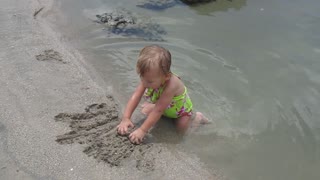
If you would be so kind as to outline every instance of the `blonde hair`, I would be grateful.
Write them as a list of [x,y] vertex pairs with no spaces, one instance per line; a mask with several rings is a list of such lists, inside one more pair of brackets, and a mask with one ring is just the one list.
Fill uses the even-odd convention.
[[137,66],[137,73],[141,76],[142,76],[147,72],[151,69],[149,68],[155,67],[159,68],[161,72],[166,76],[169,72],[170,74],[171,60],[171,56],[170,52],[166,49],[160,46],[156,45],[148,45],[150,46],[145,46],[140,52],[137,63],[136,68]]

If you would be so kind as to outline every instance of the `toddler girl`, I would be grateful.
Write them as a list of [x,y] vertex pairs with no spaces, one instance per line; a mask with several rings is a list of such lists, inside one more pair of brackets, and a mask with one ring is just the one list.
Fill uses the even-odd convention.
[[131,120],[131,116],[143,96],[147,97],[148,102],[145,102],[142,106],[142,113],[146,114],[147,117],[143,124],[129,135],[130,140],[132,143],[139,144],[142,142],[145,135],[148,131],[161,117],[163,115],[170,118],[175,118],[177,130],[182,133],[186,132],[192,119],[196,123],[206,123],[208,120],[199,112],[193,114],[192,110],[193,106],[190,98],[187,93],[187,89],[179,77],[170,71],[171,63],[171,55],[169,51],[162,47],[155,45],[151,45],[143,48],[140,52],[138,59],[136,68],[141,80],[128,102],[123,115],[121,123],[118,125],[117,130],[119,134],[124,135],[128,133],[128,128],[132,128],[134,126]]

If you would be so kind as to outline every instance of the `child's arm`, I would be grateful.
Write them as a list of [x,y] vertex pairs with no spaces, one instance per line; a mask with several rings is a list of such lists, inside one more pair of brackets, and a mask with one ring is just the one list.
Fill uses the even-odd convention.
[[147,118],[141,126],[141,127],[137,129],[132,133],[129,135],[131,142],[138,144],[139,144],[142,142],[143,138],[148,131],[152,126],[156,124],[156,123],[161,117],[165,110],[171,102],[173,97],[174,97],[174,87],[167,86],[166,88],[159,99],[156,103],[154,108],[150,113]]
[[133,127],[133,125],[130,119],[131,119],[131,116],[134,111],[139,103],[143,94],[145,90],[145,87],[140,83],[132,95],[128,102],[123,115],[121,123],[117,126],[118,133],[122,135],[127,134],[128,129],[129,127]]

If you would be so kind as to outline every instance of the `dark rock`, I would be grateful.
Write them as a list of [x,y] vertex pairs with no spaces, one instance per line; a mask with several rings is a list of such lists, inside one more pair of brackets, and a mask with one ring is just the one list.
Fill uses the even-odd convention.
[[151,19],[142,16],[134,15],[130,12],[124,9],[119,9],[112,12],[108,12],[100,15],[96,15],[97,19],[96,22],[101,23],[99,24],[104,24],[107,26],[106,29],[109,33],[117,34],[117,35],[138,37],[147,40],[163,41],[162,35],[166,35],[166,31],[158,24],[151,21]]

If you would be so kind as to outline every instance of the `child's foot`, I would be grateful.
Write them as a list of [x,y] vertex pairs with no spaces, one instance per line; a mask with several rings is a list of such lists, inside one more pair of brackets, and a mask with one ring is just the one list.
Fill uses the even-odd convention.
[[193,114],[192,121],[192,127],[199,127],[201,125],[210,123],[209,122],[209,120],[200,112],[196,112],[194,116]]
[[147,115],[152,111],[155,105],[155,104],[150,103],[148,102],[144,102],[141,106],[142,108],[141,113]]

